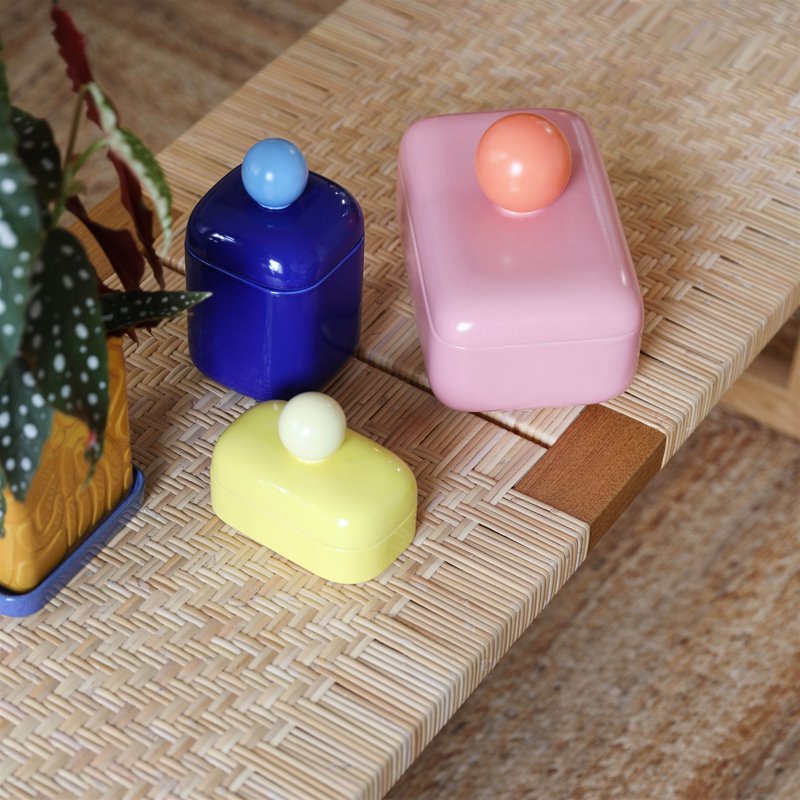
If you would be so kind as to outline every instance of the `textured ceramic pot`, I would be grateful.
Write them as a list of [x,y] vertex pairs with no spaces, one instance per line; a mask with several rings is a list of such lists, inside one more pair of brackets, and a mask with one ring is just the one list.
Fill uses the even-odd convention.
[[108,342],[110,404],[103,456],[97,465],[91,481],[85,484],[87,466],[83,455],[88,431],[81,421],[58,412],[54,415],[51,433],[44,447],[39,467],[24,502],[16,501],[7,490],[4,494],[7,506],[4,537],[0,539],[0,588],[17,592],[27,592],[38,584],[75,549],[85,534],[90,533],[129,492],[133,479],[124,364],[121,339],[113,336]]

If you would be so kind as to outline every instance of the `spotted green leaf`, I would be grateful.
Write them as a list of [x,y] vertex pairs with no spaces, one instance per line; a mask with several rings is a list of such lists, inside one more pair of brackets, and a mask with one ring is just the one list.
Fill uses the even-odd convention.
[[11,124],[17,138],[17,153],[35,182],[35,190],[42,208],[46,209],[49,203],[56,200],[59,193],[62,177],[59,151],[55,143],[52,131],[49,124],[46,120],[36,118],[16,107],[11,108]]
[[134,291],[130,292],[115,292],[101,295],[102,315],[107,333],[118,333],[134,327],[153,327],[163,320],[173,317],[191,308],[210,296],[210,292],[189,292],[165,291],[149,292]]
[[102,443],[108,408],[108,372],[106,339],[94,271],[81,245],[73,235],[61,228],[49,230],[42,253],[41,262],[33,272],[34,293],[27,310],[28,327],[22,347],[29,360],[38,386],[48,402],[58,410],[81,419],[87,424],[90,434],[86,454],[91,465],[102,455]]
[[18,351],[24,328],[24,312],[31,293],[31,270],[38,256],[43,241],[43,225],[36,196],[32,186],[32,180],[17,152],[17,141],[11,121],[12,112],[9,99],[4,66],[0,59],[0,376]]
[[123,163],[141,184],[152,199],[162,232],[162,242],[159,255],[163,256],[169,248],[172,238],[172,200],[170,190],[162,170],[155,158],[146,146],[131,132],[119,126],[116,112],[108,99],[96,83],[92,82],[85,85],[99,112],[101,127],[107,147],[115,158]]
[[50,431],[54,411],[37,387],[34,377],[23,358],[18,355],[8,366],[0,382],[0,465],[5,483],[17,500],[24,501],[39,462],[42,449]]

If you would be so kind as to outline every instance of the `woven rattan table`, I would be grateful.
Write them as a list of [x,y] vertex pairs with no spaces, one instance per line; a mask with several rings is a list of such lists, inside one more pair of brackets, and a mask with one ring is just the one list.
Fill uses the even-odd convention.
[[[145,509],[63,594],[32,619],[0,621],[0,796],[27,798],[220,797],[320,799],[382,796],[540,611],[649,478],[669,459],[795,308],[800,298],[797,165],[800,68],[793,32],[800,21],[792,3],[713,3],[573,2],[438,3],[350,0],[167,149],[161,159],[174,189],[179,233],[193,204],[260,137],[283,134],[299,143],[313,168],[344,184],[358,196],[366,215],[367,249],[362,347],[328,389],[344,406],[352,426],[397,451],[415,470],[420,490],[419,528],[413,546],[377,580],[351,588],[325,583],[226,528],[209,509],[208,472],[211,448],[222,429],[252,403],[202,378],[187,356],[183,322],[156,331],[129,352],[129,390],[136,459],[148,475]],[[646,321],[639,372],[628,392],[604,406],[475,416],[448,411],[428,393],[407,290],[394,210],[395,162],[400,134],[414,119],[439,113],[545,105],[575,108],[591,122],[604,154],[645,299]],[[171,285],[181,286],[181,236],[171,254]]]

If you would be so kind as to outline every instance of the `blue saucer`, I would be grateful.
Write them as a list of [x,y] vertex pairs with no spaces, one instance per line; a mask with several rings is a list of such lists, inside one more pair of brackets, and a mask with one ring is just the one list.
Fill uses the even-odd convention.
[[135,515],[141,506],[144,494],[144,474],[134,465],[133,470],[133,484],[129,493],[99,525],[93,532],[84,537],[76,549],[63,561],[37,586],[25,593],[14,593],[0,588],[0,616],[21,617],[31,615],[45,606]]

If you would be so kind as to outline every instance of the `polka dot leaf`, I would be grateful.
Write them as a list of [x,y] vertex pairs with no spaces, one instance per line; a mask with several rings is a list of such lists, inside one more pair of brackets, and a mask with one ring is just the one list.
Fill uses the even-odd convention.
[[9,101],[4,66],[0,59],[0,375],[18,352],[23,333],[26,306],[31,294],[31,273],[42,245],[43,225],[38,200],[33,188],[33,181],[18,154],[17,138],[11,122],[12,110]]
[[57,199],[60,189],[62,177],[59,151],[55,143],[51,127],[46,120],[36,118],[14,106],[11,112],[11,124],[17,137],[17,153],[35,182],[34,188],[41,207],[46,212],[49,203]]
[[27,325],[23,350],[30,364],[38,387],[48,402],[60,411],[83,420],[90,430],[86,454],[91,465],[102,455],[102,444],[108,409],[108,372],[106,338],[94,271],[79,241],[70,232],[57,228],[49,230],[42,253],[42,268],[33,272],[33,296],[27,310]]
[[0,471],[3,481],[17,500],[24,501],[39,462],[43,446],[49,435],[53,416],[53,409],[37,386],[33,375],[24,359],[19,355],[8,366],[0,382]]
[[134,327],[153,327],[163,320],[174,317],[196,305],[211,295],[207,292],[193,292],[161,291],[151,292],[133,291],[131,292],[115,292],[101,295],[101,300],[103,320],[108,333],[119,333]]

